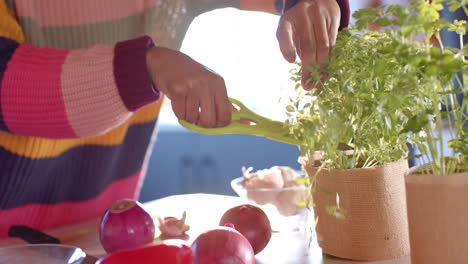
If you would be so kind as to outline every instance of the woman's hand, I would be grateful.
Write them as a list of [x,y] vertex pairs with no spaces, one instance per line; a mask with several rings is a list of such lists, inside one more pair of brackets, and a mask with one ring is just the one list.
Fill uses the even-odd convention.
[[287,11],[281,16],[277,32],[277,36],[282,54],[286,60],[292,63],[296,61],[296,52],[299,56],[302,64],[302,85],[304,89],[309,90],[317,86],[317,84],[307,82],[309,75],[308,67],[312,65],[319,64],[325,61],[331,48],[335,45],[337,33],[340,25],[340,10],[339,6],[335,0],[302,0]]
[[148,50],[147,57],[147,64],[150,75],[157,89],[162,92],[171,100],[172,108],[177,118],[200,126],[209,128],[226,126],[230,121],[231,117],[230,103],[223,78],[219,75],[200,64],[188,56],[178,51],[160,47],[153,47]]

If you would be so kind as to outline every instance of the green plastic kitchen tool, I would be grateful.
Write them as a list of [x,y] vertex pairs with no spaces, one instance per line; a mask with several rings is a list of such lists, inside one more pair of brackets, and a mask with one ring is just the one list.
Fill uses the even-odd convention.
[[[295,145],[300,145],[300,141],[292,135],[291,135],[288,126],[283,122],[277,121],[258,115],[248,108],[238,100],[233,98],[229,98],[232,104],[237,107],[238,111],[233,111],[231,121],[227,126],[219,128],[205,128],[195,125],[183,120],[179,120],[179,123],[184,127],[194,132],[210,135],[235,134],[241,134],[259,136],[284,143]],[[246,122],[243,123],[238,121],[250,121],[250,125]]]

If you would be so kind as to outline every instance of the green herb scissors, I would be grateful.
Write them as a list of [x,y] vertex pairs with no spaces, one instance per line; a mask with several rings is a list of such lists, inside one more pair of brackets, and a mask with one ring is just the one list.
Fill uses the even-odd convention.
[[[300,145],[300,141],[291,134],[287,125],[283,122],[277,121],[258,115],[248,108],[238,100],[230,97],[230,102],[238,108],[238,111],[233,111],[231,121],[227,126],[219,128],[205,128],[195,125],[183,120],[179,120],[179,123],[184,127],[194,132],[210,135],[235,134],[241,134],[258,136],[267,138],[271,140],[294,145]],[[250,121],[243,123],[238,121]]]

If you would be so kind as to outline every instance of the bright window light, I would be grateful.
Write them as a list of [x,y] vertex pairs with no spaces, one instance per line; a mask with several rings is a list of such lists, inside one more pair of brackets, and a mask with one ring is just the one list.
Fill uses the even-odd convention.
[[[213,11],[201,15],[194,20],[189,29],[182,45],[181,51],[223,76],[227,87],[229,96],[238,99],[259,114],[278,120],[286,119],[285,110],[285,102],[280,102],[279,98],[287,98],[288,93],[293,92],[294,84],[289,80],[290,76],[289,71],[294,66],[283,59],[276,37],[276,32],[279,16],[258,12],[241,11],[233,8],[226,8]],[[177,124],[177,120],[169,107],[164,107],[160,121],[164,124],[170,123]],[[370,4],[371,0],[364,1],[350,1],[352,11]]]

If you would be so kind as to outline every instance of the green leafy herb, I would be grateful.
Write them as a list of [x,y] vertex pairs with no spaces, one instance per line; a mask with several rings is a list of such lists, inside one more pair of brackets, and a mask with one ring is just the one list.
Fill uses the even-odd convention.
[[[292,80],[296,82],[296,93],[289,98],[290,103],[287,108],[289,131],[298,140],[303,154],[311,154],[318,151],[322,154],[322,166],[330,168],[353,168],[377,166],[400,159],[408,153],[408,143],[416,144],[421,152],[420,159],[424,162],[433,161],[432,174],[448,174],[461,165],[446,164],[451,160],[457,164],[467,164],[468,148],[466,124],[467,120],[467,86],[463,81],[467,71],[467,65],[464,58],[468,53],[462,41],[468,27],[465,20],[457,20],[451,23],[442,19],[439,14],[444,7],[443,3],[447,2],[452,10],[459,8],[465,9],[465,1],[417,0],[412,2],[405,8],[398,6],[388,6],[358,10],[352,15],[356,20],[355,25],[338,33],[337,43],[324,66],[310,68],[310,81],[320,82],[322,88],[306,92],[300,86],[301,69],[297,67],[291,71]],[[460,35],[461,48],[444,47],[440,39],[440,31],[445,28]],[[448,124],[452,138],[449,144],[454,153],[443,153],[443,126]],[[440,108],[442,104],[451,107],[450,114],[441,113]],[[382,27],[377,31],[371,31],[367,29],[370,24]],[[460,104],[455,97],[461,93],[466,95]],[[323,83],[320,76],[329,76]],[[448,155],[454,159],[446,159]]]

